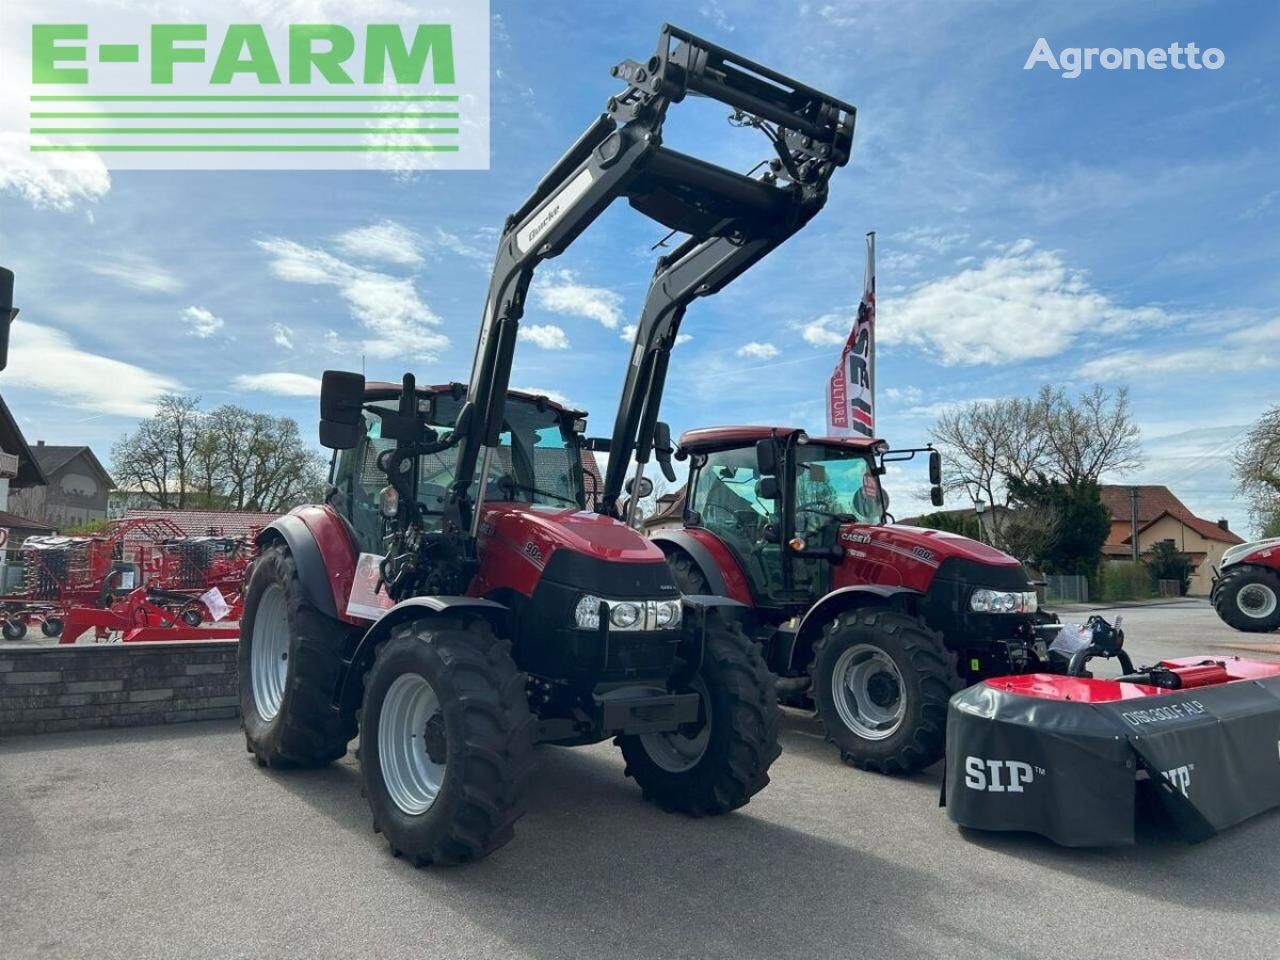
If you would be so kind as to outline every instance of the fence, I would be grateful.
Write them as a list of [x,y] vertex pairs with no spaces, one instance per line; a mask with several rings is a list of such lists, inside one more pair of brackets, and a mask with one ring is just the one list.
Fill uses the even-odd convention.
[[1046,601],[1051,602],[1068,602],[1085,603],[1089,602],[1089,585],[1087,577],[1080,575],[1047,575]]

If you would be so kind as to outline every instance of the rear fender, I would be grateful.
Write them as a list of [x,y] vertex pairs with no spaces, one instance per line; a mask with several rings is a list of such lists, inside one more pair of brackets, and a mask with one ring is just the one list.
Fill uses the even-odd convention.
[[[827,594],[806,613],[794,634],[790,650],[770,651],[778,658],[777,663],[788,665],[792,672],[802,672],[808,669],[814,644],[821,634],[825,624],[846,610],[878,606],[912,609],[923,595],[911,588],[868,584],[839,588]],[[778,637],[781,642],[785,635],[780,633]]]
[[303,506],[277,519],[259,532],[255,541],[261,550],[277,542],[284,542],[291,553],[304,597],[310,605],[329,617],[351,623],[358,622],[343,614],[355,569],[356,550],[339,516],[329,507]]
[[338,691],[338,703],[344,712],[357,709],[363,697],[363,676],[372,665],[379,646],[388,639],[396,626],[407,621],[435,618],[454,613],[483,617],[499,637],[511,637],[511,609],[486,598],[421,596],[409,598],[397,604],[371,626],[357,644]]

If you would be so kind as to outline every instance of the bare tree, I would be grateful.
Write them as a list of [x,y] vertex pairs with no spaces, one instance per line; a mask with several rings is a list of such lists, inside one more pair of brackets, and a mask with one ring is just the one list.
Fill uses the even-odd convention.
[[159,398],[154,415],[141,421],[134,433],[121,437],[112,447],[112,460],[117,484],[126,489],[134,489],[147,495],[163,508],[185,508],[187,503],[195,453],[202,432],[198,397],[167,394]]
[[1263,530],[1264,536],[1273,534],[1280,516],[1280,404],[1266,410],[1248,433],[1233,455],[1234,472],[1238,485],[1238,491],[1248,499],[1251,518],[1256,526]]
[[1007,398],[993,401],[974,401],[942,413],[930,434],[944,454],[944,489],[960,494],[971,501],[983,500],[994,508],[986,515],[985,522],[991,540],[999,545],[1003,540],[1003,526],[1010,500],[1007,484],[1009,477],[1025,480],[1044,470],[1048,463],[1048,442],[1042,417],[1043,409],[1036,401],[1022,398]]
[[1061,390],[1044,387],[1035,402],[1040,409],[1039,417],[1044,426],[1047,443],[1047,474],[1067,482],[1096,481],[1104,474],[1125,474],[1142,466],[1140,428],[1133,422],[1128,387],[1121,387],[1114,392],[1096,384],[1074,402]]

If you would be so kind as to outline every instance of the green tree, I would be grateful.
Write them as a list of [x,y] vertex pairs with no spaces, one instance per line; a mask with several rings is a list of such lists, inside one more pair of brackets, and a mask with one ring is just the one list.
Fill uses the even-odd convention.
[[1150,552],[1150,558],[1145,561],[1155,580],[1177,580],[1180,585],[1180,595],[1185,595],[1190,585],[1192,566],[1190,559],[1184,554],[1180,553],[1171,541],[1160,541],[1155,543]]
[[[1110,514],[1100,500],[1100,489],[1096,480],[1086,479],[1061,480],[1040,475],[1030,480],[1010,480],[1010,492],[1017,511],[1030,511],[1038,529],[1035,551],[1041,555],[1024,557],[1048,573],[1086,576],[1095,582],[1102,548],[1110,529]],[[1027,524],[1025,518],[1013,522]]]
[[939,511],[918,517],[915,522],[918,526],[950,532],[976,540],[981,540],[981,529],[976,515],[968,511]]

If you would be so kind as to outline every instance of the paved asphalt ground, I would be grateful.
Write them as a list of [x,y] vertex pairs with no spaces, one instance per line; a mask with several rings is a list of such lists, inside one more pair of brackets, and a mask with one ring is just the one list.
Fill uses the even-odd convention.
[[[959,831],[937,807],[940,768],[901,781],[844,768],[809,718],[791,713],[771,785],[739,813],[705,822],[666,815],[642,803],[614,748],[541,749],[541,774],[513,843],[477,866],[417,871],[393,857],[372,831],[351,758],[320,771],[276,773],[255,768],[234,722],[0,740],[0,958],[294,957],[533,958],[923,958],[1272,958],[1280,956],[1280,812],[1269,813],[1197,846],[1187,846],[1147,824],[1132,849],[1063,850],[1035,837]],[[1225,657],[1244,636],[1226,629],[1203,602],[1123,610],[1134,659],[1209,652]]]

